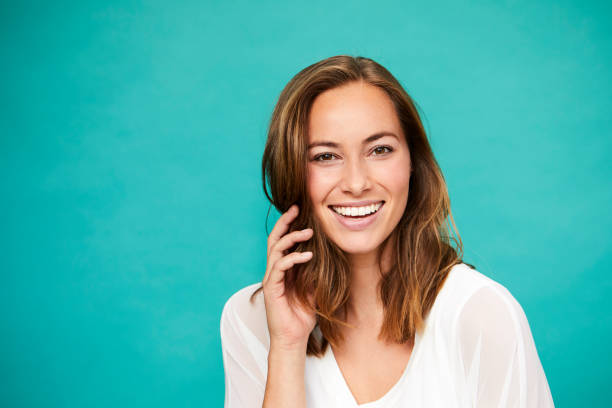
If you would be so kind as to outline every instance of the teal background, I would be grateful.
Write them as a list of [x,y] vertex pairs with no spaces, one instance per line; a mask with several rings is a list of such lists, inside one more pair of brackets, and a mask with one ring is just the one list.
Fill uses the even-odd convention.
[[[383,64],[398,78],[421,107],[435,153],[448,183],[454,216],[465,246],[465,260],[508,288],[525,309],[557,407],[605,406],[610,373],[611,300],[611,116],[612,9],[608,1],[516,1],[496,2],[350,2],[202,2],[123,1],[23,2],[1,4],[0,215],[0,405],[4,407],[187,407],[222,406],[225,392],[218,323],[224,302],[234,291],[262,279],[265,269],[267,204],[261,188],[260,165],[268,120],[281,89],[297,71],[327,56],[346,54],[368,56]],[[270,230],[279,214],[274,213],[268,223]]]

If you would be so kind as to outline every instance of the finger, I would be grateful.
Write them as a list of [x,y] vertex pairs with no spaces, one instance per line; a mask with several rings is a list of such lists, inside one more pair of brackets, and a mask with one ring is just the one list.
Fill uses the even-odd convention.
[[308,228],[305,230],[295,231],[284,236],[275,243],[269,247],[268,251],[266,271],[263,280],[265,282],[274,264],[286,254],[283,251],[290,248],[297,241],[309,239],[312,234],[312,229]]
[[268,263],[272,264],[284,256],[284,251],[288,250],[298,242],[305,241],[312,237],[313,231],[311,228],[307,228],[299,231],[295,231],[289,234],[286,234],[271,247],[268,258]]
[[268,238],[268,251],[289,229],[290,224],[294,221],[299,212],[298,206],[294,204],[284,213],[281,216],[277,221],[275,225]]
[[304,263],[312,258],[312,252],[308,251],[304,252],[294,252],[290,254],[285,256],[276,262],[272,268],[270,268],[270,272],[268,280],[273,284],[277,284],[283,281],[286,271],[293,267],[296,263]]
[[270,252],[270,248],[289,230],[290,223],[295,219],[299,212],[298,206],[294,204],[290,207],[288,211],[282,214],[282,215],[277,221],[275,225],[268,238],[268,253]]

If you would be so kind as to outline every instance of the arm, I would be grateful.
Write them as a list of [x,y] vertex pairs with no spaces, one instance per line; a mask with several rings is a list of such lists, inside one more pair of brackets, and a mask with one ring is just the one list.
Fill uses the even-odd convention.
[[271,350],[268,357],[268,373],[263,408],[279,408],[283,407],[292,408],[306,408],[304,378],[304,374],[306,351],[306,344],[302,344],[292,347],[285,347],[271,343]]
[[255,304],[251,305],[249,301],[250,293],[256,288],[252,287],[238,292],[227,301],[222,311],[220,328],[225,380],[225,408],[282,407],[300,408],[306,406],[305,399],[304,374],[307,341],[293,344],[286,344],[279,340],[271,339],[271,343],[268,342],[267,326],[263,301],[261,297],[255,299]]
[[[310,305],[290,304],[284,285],[285,272],[298,263],[303,263],[311,260],[312,252],[301,253],[297,252],[284,253],[297,242],[309,239],[312,235],[312,229],[288,232],[290,224],[299,211],[295,205],[280,217],[268,239],[268,263],[262,284],[263,290],[263,302],[251,309],[246,290],[240,291],[230,298],[224,307],[221,320],[221,334],[225,375],[225,408],[244,408],[261,407],[272,408],[291,407],[301,408],[306,406],[305,395],[304,373],[308,338],[316,323],[312,294],[308,294]],[[264,346],[263,342],[269,340],[269,346]]]
[[268,355],[268,372],[264,404],[264,408],[283,408],[287,407],[306,408],[306,397],[304,375],[307,345],[309,336],[316,324],[316,316],[314,310],[314,297],[312,293],[307,294],[308,304],[304,305],[299,301],[292,303],[285,285],[285,275],[294,265],[307,262],[312,258],[312,251],[285,253],[298,242],[310,239],[314,231],[309,228],[288,233],[290,225],[297,215],[299,210],[297,205],[292,205],[290,209],[280,217],[268,238],[268,263],[262,283],[266,316],[270,339],[270,351]]
[[272,342],[267,358],[267,371],[261,367],[266,352],[265,347],[241,320],[239,315],[234,312],[233,301],[228,301],[222,312],[221,323],[221,338],[225,379],[225,408],[276,408],[284,407],[299,408],[306,407],[305,398],[304,373],[306,354],[306,343],[293,346],[286,346]]
[[468,387],[470,391],[474,407],[514,407],[521,408],[554,407],[550,390],[534,342],[527,319],[522,308],[506,288],[500,285],[480,288],[468,300],[458,316],[458,334],[459,350]]

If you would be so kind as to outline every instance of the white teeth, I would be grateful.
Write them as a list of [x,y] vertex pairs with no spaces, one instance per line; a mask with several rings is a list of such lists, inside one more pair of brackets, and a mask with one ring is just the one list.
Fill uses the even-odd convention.
[[333,210],[338,213],[345,216],[362,216],[370,214],[376,212],[381,207],[382,203],[381,201],[380,203],[372,204],[368,206],[358,207],[332,207]]

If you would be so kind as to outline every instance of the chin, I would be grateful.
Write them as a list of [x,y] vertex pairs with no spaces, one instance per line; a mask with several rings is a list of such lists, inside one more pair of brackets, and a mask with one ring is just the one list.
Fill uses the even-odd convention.
[[359,234],[364,236],[346,237],[330,236],[329,238],[341,249],[345,252],[349,254],[368,254],[376,250],[381,243],[373,240],[371,234]]

